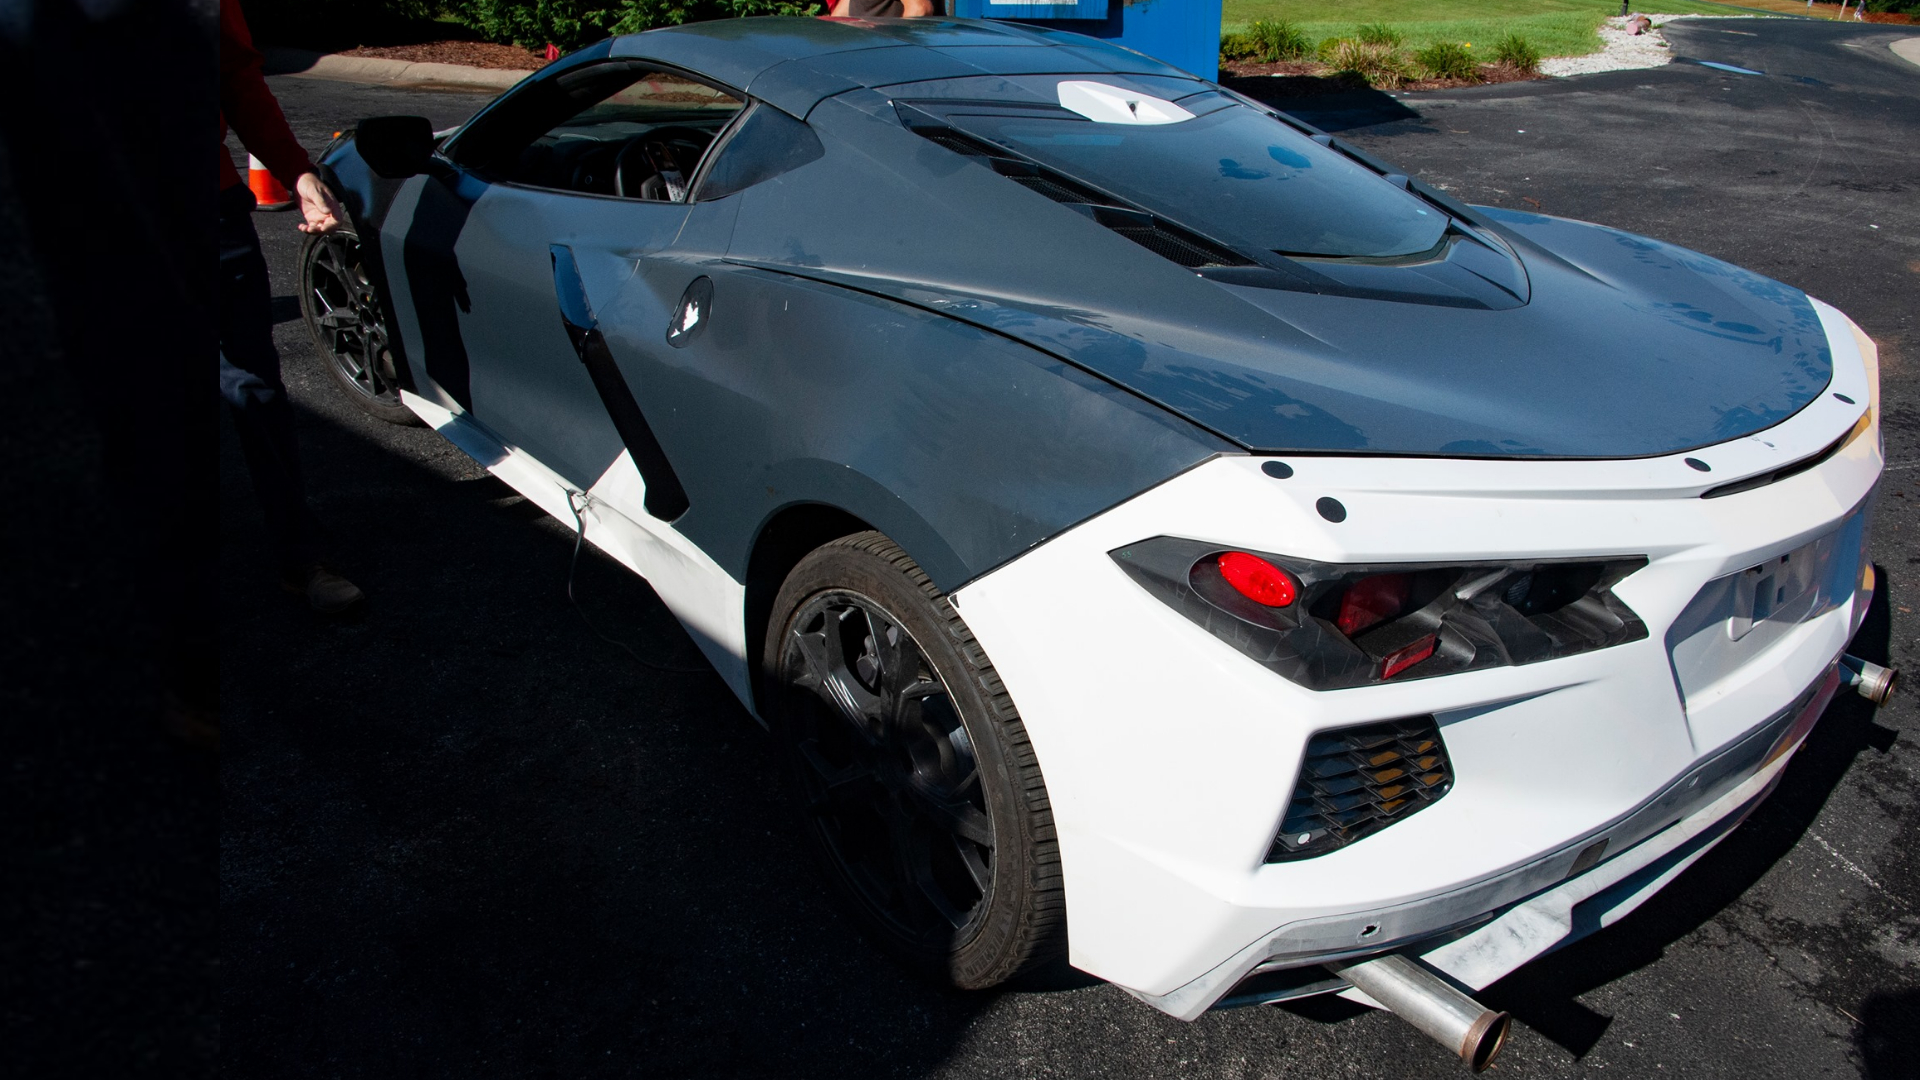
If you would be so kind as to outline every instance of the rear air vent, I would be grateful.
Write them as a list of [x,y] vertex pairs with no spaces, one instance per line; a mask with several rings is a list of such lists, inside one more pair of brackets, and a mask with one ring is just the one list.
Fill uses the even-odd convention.
[[997,153],[994,148],[984,143],[947,128],[929,127],[914,127],[914,131],[926,139],[954,152],[969,156],[990,157]]
[[1248,261],[1237,257],[1207,242],[1182,231],[1171,229],[1156,220],[1139,225],[1121,225],[1109,224],[1109,228],[1160,256],[1189,268],[1249,265]]
[[1296,786],[1282,823],[1265,861],[1269,863],[1289,862],[1326,854],[1403,820],[1444,796],[1454,782],[1450,762],[1433,716],[1420,717],[1323,732],[1309,739]]
[[1085,203],[1089,201],[1082,193],[1045,176],[1035,175],[1014,175],[1009,177],[1024,186],[1057,202],[1066,203]]
[[1061,204],[1072,206],[1101,224],[1158,255],[1188,268],[1253,266],[1258,264],[1216,243],[1034,163],[1009,155],[1008,151],[949,128],[927,124],[913,124],[911,130],[941,147],[975,160],[1016,183]]

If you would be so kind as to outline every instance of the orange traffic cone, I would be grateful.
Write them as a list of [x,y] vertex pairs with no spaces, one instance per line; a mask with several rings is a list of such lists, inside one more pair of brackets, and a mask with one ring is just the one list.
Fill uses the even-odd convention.
[[248,165],[248,185],[257,200],[256,209],[271,211],[284,210],[294,206],[293,196],[266,168],[258,158],[250,154]]

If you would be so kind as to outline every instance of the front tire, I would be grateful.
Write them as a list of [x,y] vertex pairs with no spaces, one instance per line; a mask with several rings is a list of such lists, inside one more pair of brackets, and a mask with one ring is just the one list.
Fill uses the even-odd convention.
[[400,401],[398,364],[377,292],[361,256],[361,240],[350,225],[330,234],[310,235],[302,246],[300,265],[301,309],[324,366],[354,404],[377,419],[401,425],[418,425],[419,419]]
[[1044,781],[1022,723],[989,660],[949,601],[902,550],[877,532],[840,539],[809,554],[790,574],[778,596],[762,653],[768,717],[791,777],[801,814],[829,876],[875,939],[908,966],[959,989],[984,989],[1046,965],[1065,952],[1065,904],[1058,852]]

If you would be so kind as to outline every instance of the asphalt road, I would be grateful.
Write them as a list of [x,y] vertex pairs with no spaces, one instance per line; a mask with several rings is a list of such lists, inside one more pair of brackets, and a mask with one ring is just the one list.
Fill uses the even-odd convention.
[[[928,988],[888,965],[830,903],[782,806],[764,737],[714,675],[662,669],[698,666],[696,650],[643,582],[589,551],[577,587],[594,624],[654,661],[645,667],[597,636],[564,595],[572,538],[427,430],[384,426],[353,411],[321,369],[292,299],[297,240],[289,215],[258,215],[275,278],[277,325],[318,509],[336,530],[340,563],[372,596],[364,617],[338,625],[316,619],[274,588],[261,523],[230,431],[221,445],[224,723],[222,876],[223,1068],[232,1077],[572,1076],[1411,1077],[1460,1075],[1450,1058],[1393,1016],[1329,1004],[1213,1013],[1190,1025],[1165,1018],[1111,986],[1064,978],[1050,988],[962,997]],[[1882,345],[1888,458],[1874,551],[1885,588],[1855,651],[1920,669],[1912,501],[1920,501],[1920,339],[1920,70],[1891,56],[1891,27],[1732,19],[1672,30],[1675,54],[1766,72],[1747,76],[1695,65],[1396,98],[1376,94],[1294,101],[1297,111],[1464,199],[1585,218],[1676,241],[1785,280],[1849,311]],[[1856,698],[1835,703],[1773,797],[1731,838],[1626,922],[1524,969],[1485,995],[1521,1021],[1498,1071],[1507,1076],[1914,1076],[1920,1068],[1920,708],[1910,696],[1876,715]],[[290,77],[272,81],[297,131],[312,147],[362,115],[409,111],[451,124],[481,103],[473,96],[390,91]]]

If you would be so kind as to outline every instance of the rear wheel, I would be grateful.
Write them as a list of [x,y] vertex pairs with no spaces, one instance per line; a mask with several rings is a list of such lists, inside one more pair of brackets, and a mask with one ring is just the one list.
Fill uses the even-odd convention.
[[769,719],[787,762],[807,829],[833,881],[878,941],[907,964],[954,987],[973,989],[994,986],[1064,954],[1066,905],[1045,783],[1022,724],[989,661],[951,604],[909,557],[883,535],[867,532],[833,542],[803,558],[781,589],[763,651]]
[[349,226],[333,233],[309,236],[303,246],[301,261],[301,306],[306,324],[330,374],[355,404],[376,418],[396,424],[416,424],[420,422],[400,400],[397,362],[375,287],[361,257],[360,238]]

